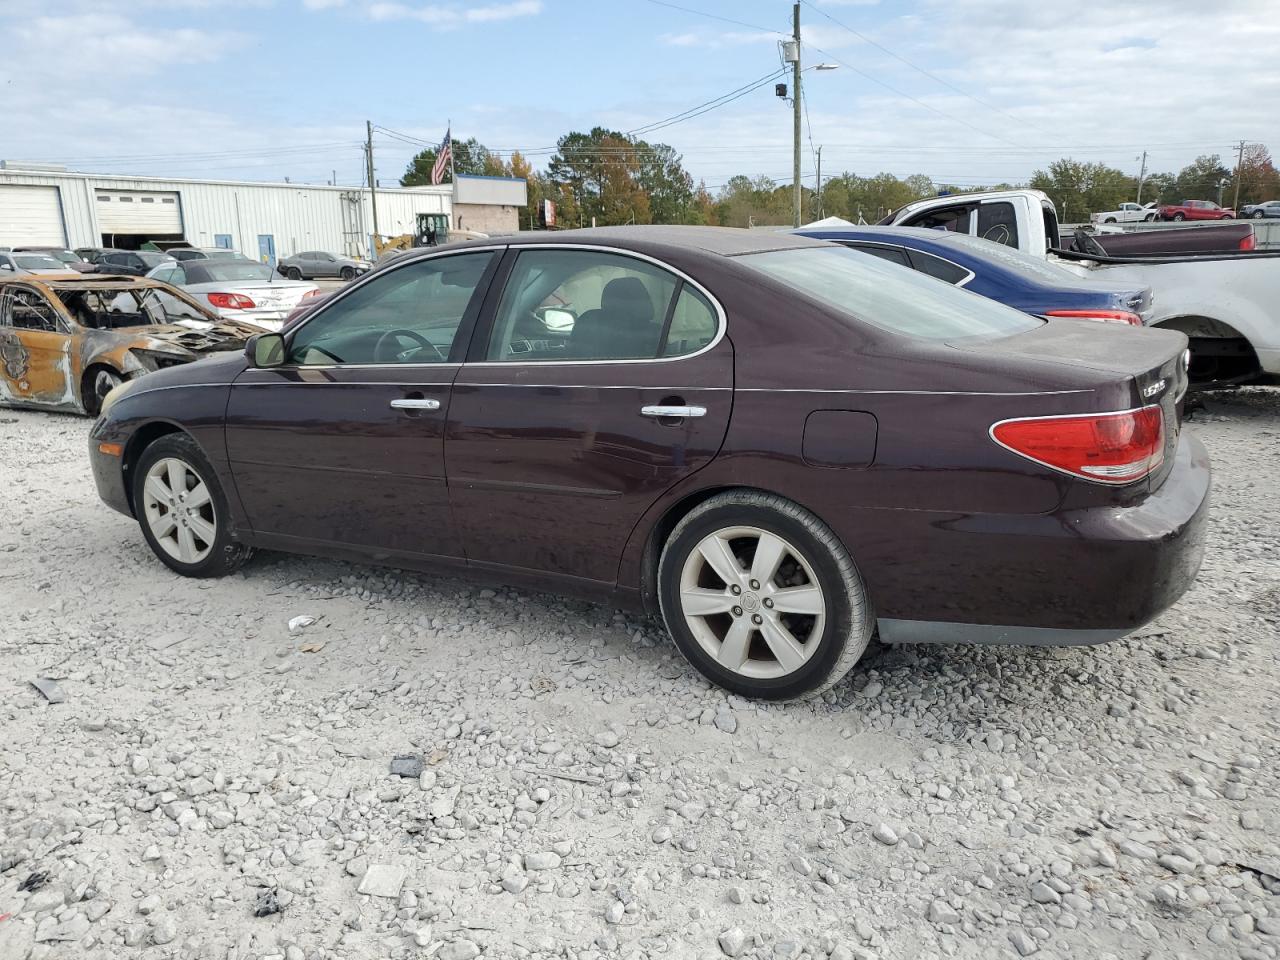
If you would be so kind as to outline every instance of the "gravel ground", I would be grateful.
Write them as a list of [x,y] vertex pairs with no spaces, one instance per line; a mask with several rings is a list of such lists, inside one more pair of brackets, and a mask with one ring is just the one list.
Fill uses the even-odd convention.
[[[940,647],[881,650],[820,701],[780,706],[748,703],[711,688],[686,666],[654,624],[604,608],[379,569],[267,553],[222,582],[179,580],[150,556],[135,526],[98,503],[85,461],[86,420],[0,410],[0,942],[2,960],[66,957],[303,958],[639,957],[918,958],[941,957],[1280,957],[1280,754],[1276,647],[1280,616],[1280,391],[1260,388],[1217,397],[1190,427],[1208,444],[1217,466],[1214,521],[1200,581],[1181,603],[1132,639],[1100,647],[1064,650]],[[49,703],[29,681],[55,677],[66,702]],[[404,777],[388,774],[393,758],[408,755]]]

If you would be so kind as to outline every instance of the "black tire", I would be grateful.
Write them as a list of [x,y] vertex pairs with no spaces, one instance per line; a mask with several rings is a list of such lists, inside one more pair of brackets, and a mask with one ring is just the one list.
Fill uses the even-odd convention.
[[1182,212],[1174,213],[1170,219],[1175,222],[1181,222],[1186,220],[1186,216]]
[[341,268],[340,276],[343,281],[351,281],[356,276],[355,268],[348,266]]
[[295,281],[303,280],[303,277],[301,271],[298,267],[290,266],[285,268],[284,273],[287,279]]
[[1256,211],[1251,215],[1253,219],[1264,219],[1265,215],[1264,211]]
[[[819,695],[840,680],[862,656],[872,637],[875,622],[862,580],[850,555],[830,528],[802,507],[779,496],[751,490],[722,492],[696,507],[677,524],[663,548],[658,567],[658,595],[663,618],[679,650],[691,664],[711,682],[739,695],[768,700],[782,700]],[[691,555],[705,538],[719,531],[745,526],[757,528],[785,541],[811,568],[822,594],[823,622],[819,633],[816,618],[810,621],[813,632],[803,642],[803,650],[817,644],[798,668],[776,677],[749,676],[723,666],[702,644],[690,626],[681,603],[681,580]],[[747,663],[762,662],[751,657],[754,651],[768,652],[762,633],[749,626],[752,632]],[[725,620],[745,614],[747,597],[743,594],[743,607],[734,607],[735,613],[715,614]],[[753,597],[753,605],[763,602]]]
[[1112,217],[1108,217],[1103,222],[1107,224],[1113,224],[1117,222],[1116,218]]
[[117,386],[124,382],[124,378],[116,371],[110,368],[102,366],[91,367],[87,373],[82,384],[82,403],[88,416],[97,416],[101,409],[102,403],[108,393]]
[[[133,465],[132,478],[134,511],[145,539],[159,560],[171,569],[184,576],[195,578],[209,578],[227,575],[241,567],[253,554],[252,548],[232,538],[229,508],[216,473],[197,443],[186,433],[175,433],[163,436],[148,446]],[[181,461],[208,489],[210,496],[206,522],[212,522],[215,533],[205,555],[194,562],[183,562],[161,544],[151,525],[144,490],[148,473],[157,462],[167,459]]]
[[1144,222],[1153,222],[1156,218],[1156,214],[1150,214],[1144,217]]

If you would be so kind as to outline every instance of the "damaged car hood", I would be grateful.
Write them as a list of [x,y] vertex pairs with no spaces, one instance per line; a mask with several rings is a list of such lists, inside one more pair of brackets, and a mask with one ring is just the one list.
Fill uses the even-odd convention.
[[208,322],[191,320],[161,325],[148,325],[115,329],[115,333],[138,336],[167,346],[176,346],[196,354],[211,352],[241,350],[247,338],[263,332],[260,327],[237,321]]

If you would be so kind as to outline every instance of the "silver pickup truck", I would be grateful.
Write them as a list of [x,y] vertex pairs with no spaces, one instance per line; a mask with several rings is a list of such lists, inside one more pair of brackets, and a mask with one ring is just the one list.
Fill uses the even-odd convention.
[[1206,255],[1120,257],[1108,255],[1102,247],[1078,235],[1087,248],[1083,253],[1064,249],[1055,206],[1047,195],[1034,189],[933,197],[914,202],[894,211],[883,223],[949,230],[981,237],[1056,261],[1085,277],[1131,282],[1152,288],[1154,301],[1147,324],[1180,330],[1190,338],[1192,358],[1191,379],[1199,387],[1255,381],[1265,376],[1280,377],[1280,252],[1245,251]]

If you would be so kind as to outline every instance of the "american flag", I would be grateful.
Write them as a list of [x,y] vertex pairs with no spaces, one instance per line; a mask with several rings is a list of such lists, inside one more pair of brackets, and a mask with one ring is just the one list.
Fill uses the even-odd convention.
[[437,152],[437,156],[432,171],[431,180],[433,185],[438,185],[443,182],[445,172],[450,168],[451,154],[451,131],[447,130],[444,138]]

